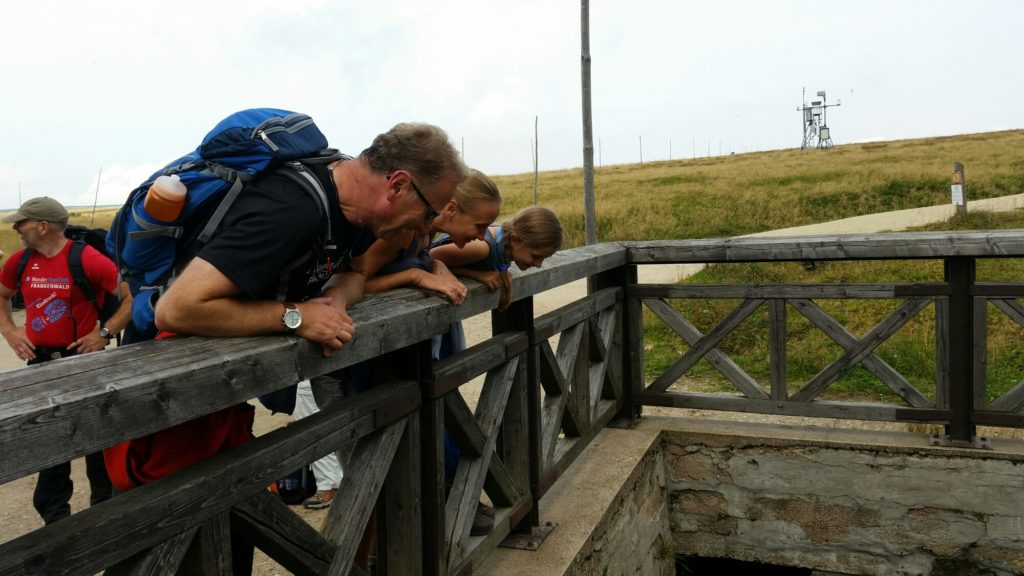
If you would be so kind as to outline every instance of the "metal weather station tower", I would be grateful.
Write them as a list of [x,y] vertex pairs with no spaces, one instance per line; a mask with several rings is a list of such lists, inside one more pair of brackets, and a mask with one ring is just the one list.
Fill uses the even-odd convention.
[[841,99],[831,105],[827,104],[826,91],[818,91],[817,95],[821,100],[812,101],[809,106],[806,101],[806,88],[803,88],[803,105],[797,108],[797,112],[802,112],[803,137],[801,149],[816,148],[821,149],[834,147],[826,120],[826,111],[828,107],[841,106]]

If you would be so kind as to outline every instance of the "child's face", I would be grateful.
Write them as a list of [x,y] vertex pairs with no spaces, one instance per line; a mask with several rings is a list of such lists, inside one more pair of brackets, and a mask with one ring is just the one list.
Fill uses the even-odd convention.
[[544,249],[534,248],[526,245],[517,237],[513,235],[511,239],[512,251],[512,259],[520,270],[526,270],[533,267],[541,268],[544,260],[552,256],[556,250],[552,249]]
[[449,234],[453,244],[460,248],[464,248],[467,243],[473,240],[483,240],[485,232],[497,217],[500,209],[500,204],[495,202],[483,202],[478,204],[473,211],[463,211],[461,207],[454,205],[454,200],[440,217],[448,220],[443,222],[444,231]]

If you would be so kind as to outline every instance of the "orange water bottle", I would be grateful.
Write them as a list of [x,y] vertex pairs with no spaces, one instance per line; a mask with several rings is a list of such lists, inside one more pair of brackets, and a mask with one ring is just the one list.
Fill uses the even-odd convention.
[[162,175],[156,179],[149,189],[145,198],[143,207],[146,214],[155,220],[162,222],[173,222],[179,217],[186,201],[187,188],[177,175],[166,176]]

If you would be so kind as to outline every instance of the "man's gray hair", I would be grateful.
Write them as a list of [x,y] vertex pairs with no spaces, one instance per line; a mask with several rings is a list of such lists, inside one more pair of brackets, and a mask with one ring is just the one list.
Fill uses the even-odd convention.
[[377,136],[369,147],[362,152],[360,156],[366,159],[371,170],[379,174],[386,174],[399,169],[409,171],[416,179],[435,184],[440,180],[453,176],[459,184],[466,180],[470,171],[463,162],[459,153],[450,141],[445,131],[438,127],[427,123],[400,123],[388,131]]

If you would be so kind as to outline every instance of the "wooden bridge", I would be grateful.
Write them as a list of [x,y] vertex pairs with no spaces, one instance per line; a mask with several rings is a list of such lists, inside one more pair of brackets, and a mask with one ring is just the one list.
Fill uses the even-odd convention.
[[[976,282],[976,260],[1024,256],[1021,231],[612,243],[565,251],[514,281],[515,302],[506,313],[492,313],[493,337],[457,355],[431,364],[429,339],[454,322],[495,308],[498,297],[476,284],[465,304],[456,307],[415,290],[398,290],[372,297],[352,310],[359,336],[344,352],[328,360],[310,343],[290,337],[215,339],[194,338],[140,344],[0,374],[0,482],[8,482],[121,441],[154,432],[306,379],[370,359],[374,364],[372,389],[212,459],[0,545],[0,574],[226,574],[245,563],[231,539],[249,541],[294,574],[349,574],[363,572],[353,561],[367,524],[376,526],[377,574],[466,574],[508,535],[532,535],[544,520],[538,501],[604,426],[641,417],[643,405],[875,420],[944,424],[946,435],[933,441],[980,447],[976,426],[1024,427],[1024,383],[990,401],[986,388],[985,338],[989,303],[1024,327],[1023,284]],[[638,285],[637,268],[646,264],[854,260],[943,260],[945,279],[929,283],[750,285]],[[345,446],[355,446],[341,487],[322,529],[312,528],[265,489],[275,480],[306,463]],[[936,393],[920,391],[876,353],[880,344],[930,305],[935,307]],[[805,383],[788,381],[786,324],[794,309],[841,347],[841,356]],[[761,383],[723,353],[718,344],[744,319],[763,306],[767,308],[770,378]],[[670,368],[646,383],[643,308],[649,309],[689,345]],[[884,298],[902,303],[859,338],[828,314],[818,300]],[[902,401],[894,404],[823,400],[820,395],[854,365],[868,369]],[[740,304],[705,334],[669,304],[679,298],[736,299]],[[701,359],[706,359],[736,387],[733,393],[683,393],[670,387]],[[580,278],[589,278],[588,296],[536,318],[532,296]],[[482,491],[496,507],[496,525],[488,536],[470,537],[474,510]],[[458,442],[463,455],[451,490],[444,488],[442,429]],[[474,411],[464,399],[459,387],[481,374],[486,379]]]

